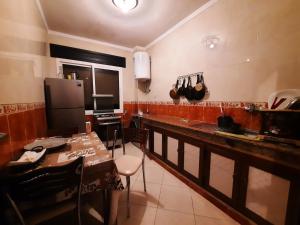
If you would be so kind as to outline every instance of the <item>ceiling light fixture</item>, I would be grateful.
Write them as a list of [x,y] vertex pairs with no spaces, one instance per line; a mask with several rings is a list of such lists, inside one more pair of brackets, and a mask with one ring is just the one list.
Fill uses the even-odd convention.
[[122,12],[126,13],[135,8],[138,4],[138,0],[112,0],[113,4],[117,7],[122,10]]
[[218,44],[220,42],[220,38],[215,35],[209,35],[204,38],[204,43],[206,47],[210,49],[214,49]]

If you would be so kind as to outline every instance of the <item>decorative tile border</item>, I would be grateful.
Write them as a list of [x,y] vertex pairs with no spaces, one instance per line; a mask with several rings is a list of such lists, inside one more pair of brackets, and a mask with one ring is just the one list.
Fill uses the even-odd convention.
[[22,112],[27,111],[27,104],[17,104],[17,110],[18,112]]
[[24,103],[6,104],[0,104],[0,115],[14,114],[15,113],[24,112],[30,110],[45,108],[45,103],[43,102],[39,102],[35,103]]
[[38,109],[45,108],[45,103],[44,102],[40,102],[38,103],[34,103],[34,109]]
[[139,102],[135,101],[123,101],[123,104],[137,104]]
[[[213,101],[189,102],[181,102],[177,104],[172,101],[139,101],[141,102],[135,101],[124,101],[123,104],[130,104],[139,105],[143,104],[147,105],[178,105],[193,106],[214,107],[218,107],[222,106],[224,108],[243,108],[251,104],[255,104],[257,107],[266,108],[267,108],[267,103],[265,102],[233,102],[217,101]],[[0,115],[17,113],[26,111],[31,110],[45,108],[45,103],[43,102],[37,102],[35,103],[26,103],[4,104],[0,104]]]
[[0,115],[4,115],[4,106],[2,105],[0,105]]
[[139,101],[141,102],[133,101],[126,101],[128,102],[124,102],[124,104],[135,104],[140,105],[144,104],[153,105],[179,105],[194,106],[213,107],[220,107],[222,106],[224,108],[243,108],[250,105],[250,104],[254,104],[256,106],[260,108],[267,108],[267,103],[265,102],[240,102],[220,101],[211,101],[191,102],[182,102],[178,103],[178,104],[172,101]]
[[4,114],[10,114],[17,113],[18,111],[18,109],[17,104],[5,104],[4,106],[3,104],[4,110]]
[[35,108],[35,107],[34,103],[30,103],[28,104],[27,105],[27,110],[34,110]]

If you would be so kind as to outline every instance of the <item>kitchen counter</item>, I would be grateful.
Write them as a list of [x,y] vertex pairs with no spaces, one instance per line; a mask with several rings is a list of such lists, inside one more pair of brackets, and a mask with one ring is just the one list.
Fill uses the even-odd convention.
[[144,124],[153,125],[160,127],[163,129],[169,129],[175,132],[181,133],[190,137],[212,144],[227,148],[227,149],[244,154],[265,159],[271,162],[276,162],[295,169],[300,170],[300,147],[292,145],[263,141],[258,141],[242,139],[235,137],[223,136],[216,133],[217,126],[213,124],[208,124],[200,121],[192,120],[187,120],[182,118],[169,116],[156,115],[144,114],[142,118]]
[[[146,114],[142,118],[142,123],[145,128],[149,129],[149,154],[159,163],[167,168],[175,175],[182,178],[182,180],[200,193],[207,192],[213,195],[214,199],[211,199],[222,208],[228,209],[228,205],[260,225],[271,224],[272,221],[268,215],[261,216],[255,209],[249,207],[249,202],[264,206],[267,211],[276,210],[282,218],[286,218],[286,225],[295,225],[294,221],[299,221],[299,211],[294,209],[300,209],[299,191],[300,187],[299,179],[300,175],[300,148],[293,145],[263,141],[263,139],[253,139],[253,136],[233,136],[229,133],[219,133],[215,124],[210,124],[195,120],[189,120],[177,117]],[[238,218],[241,224],[248,224],[241,219],[234,210],[228,210]],[[275,202],[272,200],[280,196]],[[288,197],[285,193],[289,193]]]

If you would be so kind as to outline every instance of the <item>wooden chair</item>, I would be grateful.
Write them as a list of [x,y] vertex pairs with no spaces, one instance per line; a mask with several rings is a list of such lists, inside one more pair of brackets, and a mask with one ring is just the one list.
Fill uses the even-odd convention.
[[[13,177],[9,182],[7,189],[4,194],[8,203],[13,210],[19,221],[23,225],[32,225],[39,224],[54,218],[72,210],[76,213],[76,217],[78,225],[81,225],[80,210],[80,200],[82,177],[84,158],[81,157],[66,165],[54,167],[41,168]],[[55,199],[57,193],[61,193],[63,191],[65,195],[68,191],[70,194],[69,199],[58,202],[46,206],[44,202]],[[32,208],[24,210],[24,203],[32,205]]]
[[[127,217],[130,217],[130,177],[136,173],[141,166],[142,166],[143,178],[144,186],[144,190],[146,193],[145,170],[144,162],[145,158],[145,153],[146,145],[148,137],[148,130],[144,129],[134,128],[123,128],[122,131],[122,135],[123,155],[119,158],[115,160],[115,161],[119,174],[124,176],[126,177],[127,193]],[[135,142],[140,144],[140,147],[143,152],[143,156],[141,157],[133,156],[129,155],[125,155],[125,143],[129,143],[127,142]],[[114,158],[114,153],[117,136],[118,131],[116,130],[115,129],[114,135],[114,139],[113,146],[112,155]]]

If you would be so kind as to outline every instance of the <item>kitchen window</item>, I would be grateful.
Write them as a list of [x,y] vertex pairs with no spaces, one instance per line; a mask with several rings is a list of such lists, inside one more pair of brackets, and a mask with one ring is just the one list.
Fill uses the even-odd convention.
[[[114,113],[123,113],[123,89],[122,82],[123,78],[122,73],[122,68],[120,67],[111,66],[99,64],[85,62],[73,60],[61,59],[57,58],[57,65],[58,77],[67,79],[67,76],[75,72],[77,80],[83,80],[84,86],[84,93],[86,114],[92,114],[93,110],[106,111],[114,111]],[[72,75],[72,79],[74,78]]]

